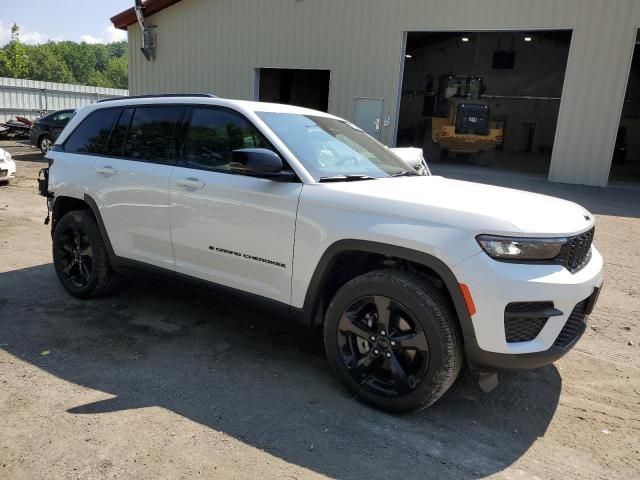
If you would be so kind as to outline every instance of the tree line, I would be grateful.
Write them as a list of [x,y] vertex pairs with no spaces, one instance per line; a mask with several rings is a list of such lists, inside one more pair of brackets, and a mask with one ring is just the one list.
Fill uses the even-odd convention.
[[106,44],[91,44],[68,41],[55,42],[51,41],[38,45],[26,45],[20,41],[19,26],[14,23],[11,30],[11,41],[0,49],[0,76],[5,77],[115,88],[128,89],[128,76],[127,41]]

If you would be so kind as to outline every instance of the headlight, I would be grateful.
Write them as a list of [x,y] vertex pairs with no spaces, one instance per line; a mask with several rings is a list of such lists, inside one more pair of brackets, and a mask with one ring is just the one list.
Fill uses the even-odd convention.
[[500,260],[527,261],[542,261],[555,259],[561,252],[562,248],[567,242],[567,238],[536,238],[506,237],[487,235],[478,235],[477,240],[481,247],[490,257]]

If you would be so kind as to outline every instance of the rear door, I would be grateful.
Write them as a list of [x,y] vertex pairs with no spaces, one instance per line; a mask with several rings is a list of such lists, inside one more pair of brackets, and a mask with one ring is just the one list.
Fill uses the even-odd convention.
[[190,121],[185,136],[183,158],[174,171],[171,181],[171,227],[176,273],[202,279],[286,303],[290,301],[294,233],[298,200],[302,187],[301,182],[282,182],[234,174],[230,170],[231,151],[243,148],[272,148],[255,127],[242,115],[232,109],[216,107],[195,107],[186,114]]
[[170,230],[169,207],[169,183],[175,162],[175,152],[174,135],[183,118],[184,108],[180,106],[163,105],[159,106],[142,106],[121,109],[116,125],[112,129],[105,154],[97,158],[94,164],[94,181],[93,190],[115,254],[121,257],[172,270],[174,262]]

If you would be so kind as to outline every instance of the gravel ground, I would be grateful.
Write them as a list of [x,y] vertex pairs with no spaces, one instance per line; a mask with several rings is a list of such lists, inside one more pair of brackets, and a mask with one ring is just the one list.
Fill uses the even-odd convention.
[[35,193],[35,178],[44,161],[26,145],[1,143],[18,161],[18,178],[0,189],[0,479],[205,478],[477,478],[639,478],[640,467],[640,190],[583,188],[548,184],[537,178],[498,174],[482,169],[436,166],[435,172],[538,191],[579,201],[596,214],[598,223],[596,241],[606,260],[606,284],[587,332],[575,350],[552,367],[503,375],[498,389],[482,395],[470,375],[463,375],[435,407],[415,414],[394,417],[371,409],[351,398],[332,376],[317,340],[288,321],[222,298],[147,277],[130,277],[121,292],[109,298],[81,302],[69,296],[59,287],[51,263],[49,228],[41,224],[46,212],[44,200]]

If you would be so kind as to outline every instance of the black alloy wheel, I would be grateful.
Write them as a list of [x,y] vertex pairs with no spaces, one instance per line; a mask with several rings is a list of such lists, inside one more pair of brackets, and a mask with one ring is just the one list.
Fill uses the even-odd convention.
[[424,331],[407,308],[398,302],[386,296],[367,296],[352,303],[344,312],[340,320],[338,330],[338,344],[342,360],[353,379],[372,393],[389,397],[396,397],[405,395],[415,389],[425,376],[429,365],[429,345]]
[[52,249],[55,271],[62,285],[70,294],[79,298],[88,298],[100,296],[110,293],[116,289],[120,280],[111,267],[105,243],[95,219],[89,210],[70,211],[57,222],[54,229]]
[[72,224],[65,227],[58,239],[56,246],[58,252],[61,265],[61,272],[67,281],[78,288],[85,287],[89,282],[91,278],[93,267],[93,252],[89,238],[86,232],[78,224]]
[[363,401],[377,408],[394,413],[408,412],[430,406],[440,398],[454,382],[462,366],[462,341],[456,317],[445,295],[425,279],[410,272],[386,269],[367,272],[347,282],[339,288],[327,308],[324,327],[324,343],[328,361],[337,376],[352,393]]

